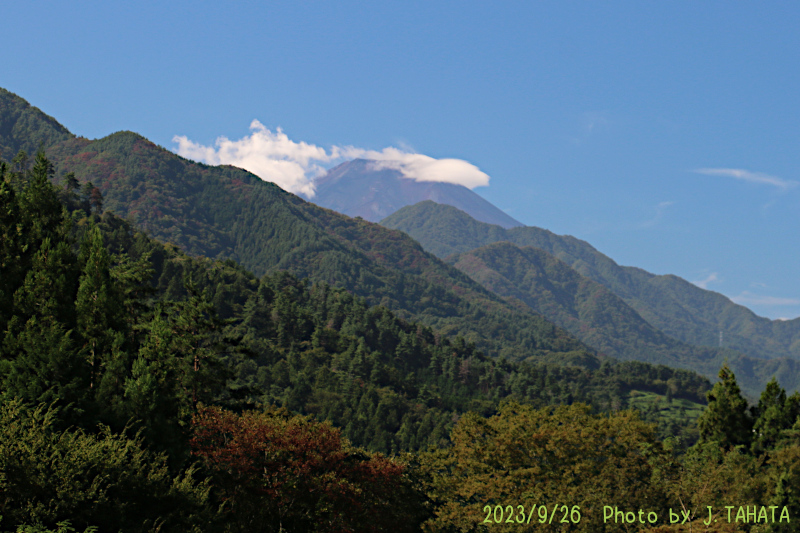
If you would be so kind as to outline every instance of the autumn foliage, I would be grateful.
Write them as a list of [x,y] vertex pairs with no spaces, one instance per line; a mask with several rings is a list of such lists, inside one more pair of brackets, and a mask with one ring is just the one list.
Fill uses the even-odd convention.
[[291,416],[284,410],[251,411],[238,414],[215,407],[201,407],[193,419],[193,437],[191,441],[193,453],[204,461],[212,474],[230,524],[241,530],[309,530],[330,532],[381,531],[404,531],[401,516],[408,517],[408,509],[398,505],[406,486],[405,467],[402,463],[352,447],[329,423],[319,423],[302,416]]

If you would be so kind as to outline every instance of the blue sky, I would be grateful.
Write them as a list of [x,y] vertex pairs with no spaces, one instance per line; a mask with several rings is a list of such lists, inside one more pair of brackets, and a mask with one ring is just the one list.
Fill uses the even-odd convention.
[[[275,141],[279,127],[291,149],[322,149],[329,159],[316,161],[313,172],[332,164],[335,147],[356,147],[362,154],[394,147],[436,158],[463,159],[490,177],[489,185],[474,190],[522,222],[583,238],[620,263],[662,274],[672,273],[726,295],[767,317],[800,317],[800,278],[797,274],[800,183],[800,4],[784,2],[299,2],[45,2],[33,1],[1,6],[0,84],[52,115],[75,133],[93,139],[120,130],[133,130],[170,149],[178,150],[177,135],[199,147],[212,147],[220,135],[235,141],[266,131]],[[249,128],[256,119],[264,129]]]

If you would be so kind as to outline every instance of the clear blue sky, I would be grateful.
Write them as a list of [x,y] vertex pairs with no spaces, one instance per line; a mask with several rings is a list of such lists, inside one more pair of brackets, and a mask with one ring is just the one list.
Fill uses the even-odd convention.
[[274,133],[279,126],[291,140],[325,148],[350,145],[375,151],[393,145],[438,158],[462,158],[492,177],[489,185],[475,190],[523,223],[583,238],[621,264],[638,266],[655,273],[673,273],[722,293],[771,318],[800,316],[799,236],[800,205],[800,4],[787,2],[430,2],[193,2],[6,2],[0,9],[0,84],[52,115],[75,133],[94,139],[122,129],[133,130],[172,150],[176,134],[210,147],[220,135],[236,140],[248,135],[254,118]]

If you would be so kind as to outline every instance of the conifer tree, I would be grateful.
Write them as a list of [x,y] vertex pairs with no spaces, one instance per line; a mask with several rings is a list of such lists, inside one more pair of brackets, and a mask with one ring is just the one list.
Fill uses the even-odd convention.
[[795,421],[796,415],[792,417],[794,413],[792,408],[793,402],[788,401],[785,390],[781,387],[773,377],[762,393],[755,413],[757,417],[754,423],[752,449],[755,454],[760,454],[773,448],[779,440],[782,431],[789,429]]
[[87,181],[81,188],[80,195],[80,199],[83,210],[87,213],[87,215],[91,214],[91,197],[93,189],[95,188],[93,183],[91,181]]
[[216,315],[215,307],[209,302],[206,294],[200,294],[192,282],[187,281],[186,288],[190,295],[189,300],[179,303],[174,314],[174,330],[177,335],[176,354],[181,360],[178,378],[186,395],[183,402],[191,412],[198,402],[210,403],[224,386],[228,375],[221,363],[219,356],[231,347],[221,336],[221,322]]
[[[3,515],[2,530],[21,524],[34,523],[37,527],[17,530],[40,533],[66,519],[81,530],[90,525],[96,525],[98,531],[116,531],[137,532],[158,531],[175,533],[209,531],[213,514],[207,505],[209,489],[207,483],[198,483],[193,479],[191,470],[177,477],[167,469],[166,458],[149,452],[140,439],[112,433],[107,427],[98,432],[87,432],[73,427],[65,430],[59,427],[57,409],[44,405],[29,410],[19,399],[0,403],[0,509]],[[60,533],[76,530],[70,528],[58,529]]]
[[708,407],[698,419],[698,425],[700,433],[700,440],[704,442],[714,442],[724,448],[741,445],[749,445],[751,441],[753,423],[748,413],[746,400],[742,396],[734,374],[725,363],[719,371],[719,380],[707,395],[708,401]]
[[230,373],[221,362],[220,355],[231,347],[220,336],[218,330],[220,326],[212,306],[203,295],[199,294],[192,283],[186,282],[186,290],[192,295],[187,302],[163,302],[156,308],[153,318],[143,328],[147,333],[131,365],[131,372],[124,385],[124,394],[130,416],[142,423],[151,441],[156,441],[174,457],[180,460],[185,437],[185,429],[198,403],[211,404],[221,395]]
[[0,361],[0,386],[7,397],[18,397],[34,404],[53,403],[66,409],[61,417],[74,421],[73,414],[78,417],[85,407],[86,387],[87,378],[83,361],[79,356],[69,332],[64,326],[50,317],[35,317],[29,319],[18,333],[6,335],[5,346],[8,358]]
[[84,375],[81,363],[77,358],[71,330],[75,328],[74,298],[77,280],[76,260],[70,247],[69,222],[49,180],[53,168],[40,150],[23,189],[18,197],[4,179],[0,188],[0,200],[5,218],[3,222],[3,265],[0,270],[4,314],[0,363],[0,380],[6,395],[22,397],[31,402],[58,402],[61,406],[70,404],[80,410]]
[[21,150],[12,158],[9,176],[9,180],[14,187],[21,188],[27,176],[29,169],[29,156],[25,150]]
[[53,172],[53,166],[47,159],[43,151],[38,151],[35,157],[35,162],[20,198],[21,221],[25,226],[27,243],[35,248],[47,237],[59,233],[59,228],[63,222],[63,207],[49,179]]
[[83,266],[75,304],[78,331],[84,341],[91,373],[90,388],[94,387],[97,377],[101,370],[103,356],[110,347],[111,340],[114,336],[113,326],[117,325],[115,320],[119,304],[114,297],[110,274],[110,257],[103,243],[102,236],[98,227],[92,224],[86,234],[81,246],[79,261]]
[[20,217],[17,196],[8,178],[6,164],[0,160],[0,332],[5,331],[6,324],[12,313],[12,301],[13,293],[24,275],[21,263],[22,250],[21,245],[21,228],[19,222]]
[[167,320],[159,310],[146,326],[147,334],[132,364],[130,375],[126,380],[124,394],[129,415],[147,428],[145,432],[150,441],[157,436],[158,440],[170,446],[180,440],[179,417],[179,398],[175,383],[176,365],[173,346],[174,342],[173,333]]
[[103,198],[102,193],[99,188],[95,186],[96,187],[92,187],[89,197],[89,201],[91,206],[95,209],[98,214],[102,214],[103,202]]
[[80,186],[79,182],[75,176],[74,172],[69,172],[64,175],[63,182],[64,189],[69,192],[73,193],[78,190]]
[[146,299],[157,292],[151,284],[155,271],[151,262],[151,253],[147,252],[134,261],[128,254],[116,254],[113,258],[113,263],[110,268],[109,272],[115,291],[121,315],[120,320],[127,323],[126,330],[129,336],[133,335],[133,329],[152,311]]

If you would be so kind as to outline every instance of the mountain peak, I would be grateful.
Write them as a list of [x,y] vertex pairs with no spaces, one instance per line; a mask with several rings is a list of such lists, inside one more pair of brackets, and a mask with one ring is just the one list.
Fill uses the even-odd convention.
[[71,138],[72,134],[52,117],[33,106],[23,98],[5,89],[0,88],[0,158],[10,161],[19,150],[24,150],[29,154],[34,154],[42,145],[46,148],[58,142]]
[[316,181],[316,196],[310,200],[319,205],[353,217],[358,216],[373,222],[378,222],[405,206],[428,200],[456,207],[464,211],[477,220],[507,228],[523,225],[466,187],[457,184],[427,181],[417,181],[404,175],[398,170],[371,160],[363,159],[356,159],[341,164],[331,169]]

